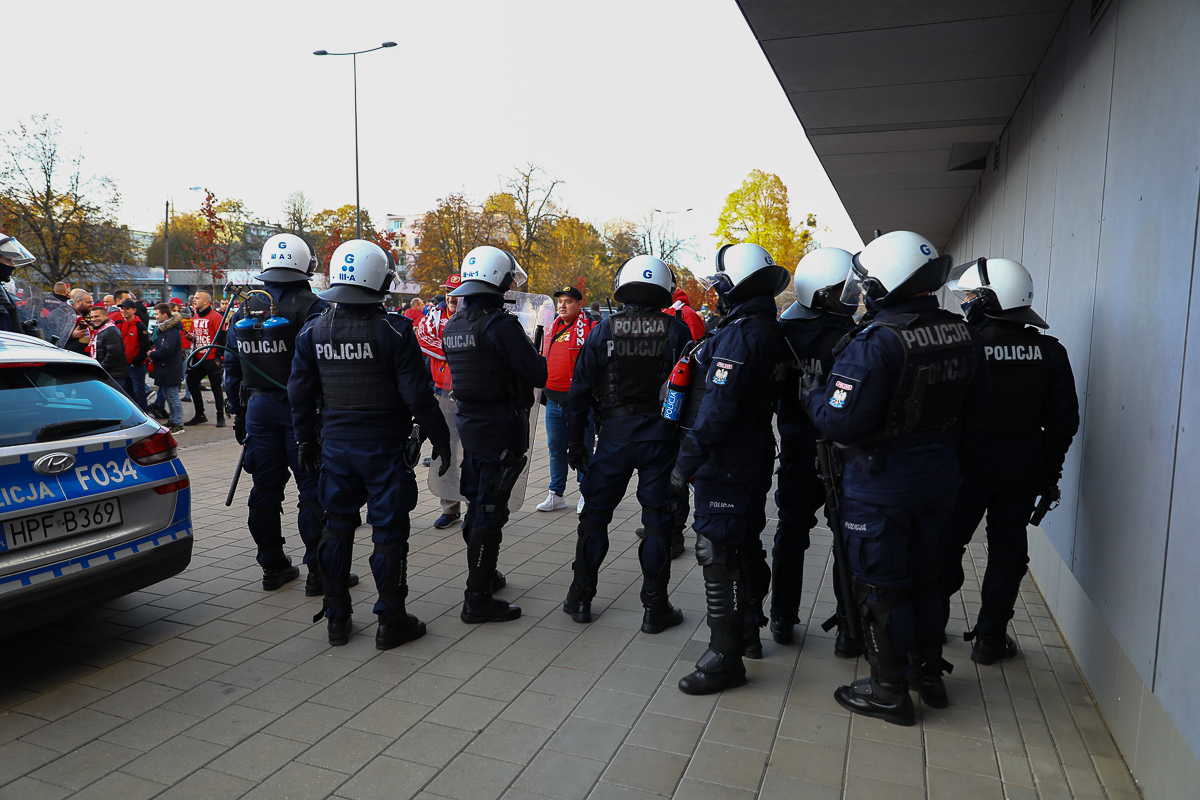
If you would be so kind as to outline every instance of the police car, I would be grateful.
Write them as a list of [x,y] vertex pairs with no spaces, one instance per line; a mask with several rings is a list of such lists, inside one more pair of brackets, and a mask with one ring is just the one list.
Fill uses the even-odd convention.
[[0,332],[0,637],[64,616],[83,606],[135,591],[181,572],[190,562],[192,539],[189,479],[177,455],[175,439],[122,393],[95,360],[68,352],[28,336]]

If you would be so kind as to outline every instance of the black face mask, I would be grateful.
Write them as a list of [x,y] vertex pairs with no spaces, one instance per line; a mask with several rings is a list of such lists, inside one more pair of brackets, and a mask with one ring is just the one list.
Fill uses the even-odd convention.
[[9,280],[15,268],[10,265],[0,263],[0,282],[5,282]]

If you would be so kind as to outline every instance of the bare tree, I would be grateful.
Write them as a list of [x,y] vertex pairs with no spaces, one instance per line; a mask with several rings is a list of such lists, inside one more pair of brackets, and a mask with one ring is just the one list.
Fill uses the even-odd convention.
[[534,268],[536,259],[553,223],[558,218],[558,210],[552,199],[554,189],[563,182],[556,179],[545,180],[543,169],[529,162],[525,168],[517,168],[515,176],[506,181],[502,192],[488,199],[484,212],[494,217],[506,235],[515,257],[527,271]]
[[87,176],[82,171],[83,154],[63,154],[60,141],[61,125],[47,115],[34,116],[1,136],[4,148],[3,163],[0,167],[0,221],[6,234],[17,236],[38,259],[23,270],[32,282],[49,286],[56,282],[83,279],[94,282],[125,274],[120,266],[130,258],[129,233],[115,221],[121,198],[111,177]]
[[283,204],[284,216],[284,226],[288,231],[297,235],[303,235],[313,228],[314,206],[302,190],[297,190],[289,194]]
[[677,265],[680,257],[686,255],[695,255],[693,237],[680,238],[671,219],[659,216],[653,211],[647,211],[635,227],[633,235],[636,240],[635,247],[639,254],[651,255],[670,265]]

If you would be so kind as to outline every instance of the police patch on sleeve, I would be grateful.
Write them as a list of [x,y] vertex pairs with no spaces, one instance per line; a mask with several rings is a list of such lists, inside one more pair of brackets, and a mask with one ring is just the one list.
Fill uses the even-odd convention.
[[714,369],[711,379],[713,384],[718,385],[726,385],[735,367],[734,363],[719,360],[714,362]]
[[844,408],[851,395],[855,387],[855,381],[844,376],[834,374],[833,391],[830,395],[827,402],[832,407],[838,409]]

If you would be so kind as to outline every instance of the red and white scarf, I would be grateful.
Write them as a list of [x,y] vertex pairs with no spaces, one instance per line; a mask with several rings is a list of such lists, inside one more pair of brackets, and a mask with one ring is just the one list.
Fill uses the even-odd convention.
[[86,347],[87,354],[94,359],[97,357],[96,354],[99,334],[106,329],[116,327],[111,319],[106,319],[106,322],[101,326],[93,330],[90,334],[90,339],[89,343]]
[[[596,323],[587,314],[580,312],[566,337],[568,348],[572,363],[578,358],[579,351]],[[548,356],[551,346],[567,328],[567,323],[558,316],[553,325],[549,336],[545,337],[543,355]]]

